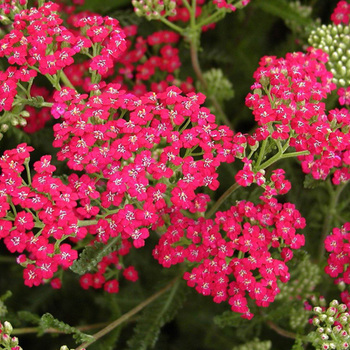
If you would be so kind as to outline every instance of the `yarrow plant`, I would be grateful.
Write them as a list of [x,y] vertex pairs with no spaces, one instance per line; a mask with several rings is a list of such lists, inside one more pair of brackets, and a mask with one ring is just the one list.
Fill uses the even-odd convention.
[[[9,0],[0,2],[0,76],[0,263],[6,265],[0,287],[6,286],[0,299],[0,345],[2,349],[20,350],[17,334],[70,333],[77,342],[76,350],[97,346],[108,348],[127,345],[131,349],[168,348],[172,342],[163,325],[171,320],[179,329],[175,347],[189,349],[187,329],[196,324],[200,333],[212,318],[218,327],[230,326],[233,331],[216,340],[218,329],[198,346],[202,348],[273,349],[274,339],[267,340],[263,332],[267,327],[284,338],[284,347],[327,349],[348,348],[349,265],[350,261],[347,183],[350,179],[349,11],[350,3],[341,0],[328,17],[332,24],[322,26],[311,9],[305,15],[299,2],[288,3],[283,0],[261,1],[138,0],[126,1],[107,11],[89,8],[90,3],[81,1],[32,2]],[[212,39],[236,18],[238,31],[248,16],[261,17],[261,10],[281,17],[290,28],[296,42],[301,31],[311,46],[288,48],[282,53],[258,52],[244,91],[237,91],[239,71],[230,77],[226,67],[233,59],[206,48],[208,42],[220,47],[220,40]],[[250,110],[253,117],[236,118],[229,110],[230,98],[237,95],[245,104],[245,113]],[[51,338],[44,338],[42,347],[71,348]],[[62,309],[49,306],[52,295],[63,304]],[[337,296],[343,304],[335,300],[325,311],[325,298]],[[78,305],[84,305],[73,317],[65,313]],[[23,348],[37,347],[23,337]],[[29,304],[21,306],[25,293],[30,293]],[[310,299],[317,316],[312,319]],[[233,57],[242,49],[233,47]]]

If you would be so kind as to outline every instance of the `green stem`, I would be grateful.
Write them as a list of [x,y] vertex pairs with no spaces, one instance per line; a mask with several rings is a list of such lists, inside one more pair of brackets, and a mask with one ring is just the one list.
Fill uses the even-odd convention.
[[[204,90],[207,91],[208,89],[208,85],[203,75],[200,65],[198,57],[198,50],[196,41],[200,39],[196,38],[190,37],[192,38],[188,38],[190,41],[190,53],[192,66],[194,71]],[[229,120],[218,102],[215,96],[211,95],[209,97],[213,105],[218,112],[222,119],[224,123],[228,126],[233,130],[232,126]]]
[[310,154],[310,152],[306,150],[304,151],[294,152],[286,153],[281,155],[281,159],[283,159],[293,157],[297,157],[302,155],[306,155]]
[[[192,0],[192,7],[193,8],[189,9],[191,16],[191,28],[195,29],[196,27],[196,0]],[[186,0],[184,1],[188,2]]]
[[164,17],[160,17],[159,20],[169,27],[182,35],[184,30],[184,29],[174,24],[165,18]]
[[131,310],[120,317],[116,320],[111,323],[100,331],[92,335],[94,339],[91,341],[87,341],[79,346],[74,350],[82,350],[86,348],[99,339],[110,332],[123,323],[139,312],[159,297],[171,288],[172,288],[175,283],[178,279],[178,277],[171,281],[168,285],[151,296]]
[[64,84],[65,85],[68,87],[72,88],[72,89],[76,90],[75,88],[69,79],[63,71],[62,69],[60,72],[60,78]]
[[240,185],[238,183],[234,183],[230,188],[225,191],[222,195],[214,204],[211,208],[206,214],[205,216],[206,218],[210,218],[218,209],[227,198],[234,192],[238,189]]
[[187,0],[182,0],[183,5],[187,8],[189,12],[191,17],[192,17],[192,8]]
[[283,329],[278,326],[273,322],[271,320],[267,320],[266,322],[269,327],[277,333],[282,336],[288,338],[295,339],[297,338],[297,334],[293,333]]
[[[11,333],[11,335],[19,335],[26,334],[37,333],[41,330],[40,329],[39,327],[26,327],[22,328],[15,328]],[[90,330],[92,329],[101,328],[107,325],[109,323],[105,322],[102,322],[104,323],[99,323],[88,325],[76,327],[75,328],[83,332],[84,331]],[[65,332],[54,328],[49,328],[44,331],[44,333],[46,333],[65,334]]]
[[9,203],[13,212],[14,216],[16,217],[17,216],[17,212],[15,206],[13,204],[11,198],[9,202]]
[[336,208],[341,194],[344,189],[349,182],[341,185],[337,185],[336,189],[334,190],[329,178],[326,183],[330,194],[330,199],[329,204],[323,224],[321,237],[318,256],[319,263],[324,257],[325,251],[324,242],[331,230],[332,222],[336,214]]
[[98,223],[98,220],[79,220],[78,223],[78,227],[83,227],[95,225]]
[[31,175],[29,165],[29,161],[25,161],[24,163],[26,170],[27,177],[27,181],[30,187],[31,183]]
[[265,154],[266,147],[268,139],[269,138],[267,138],[263,140],[261,148],[259,154],[256,164],[255,169],[259,169],[261,162],[262,161]]
[[225,15],[226,10],[222,9],[221,9],[212,15],[208,17],[204,20],[196,24],[197,28],[201,29],[203,26],[211,24],[216,22],[221,19],[223,15]]
[[282,147],[278,140],[277,146],[278,144],[279,151],[273,156],[268,160],[262,164],[260,166],[258,170],[260,170],[265,169],[271,165],[276,162],[283,157],[284,152],[286,151],[289,146],[289,141],[287,141],[285,145]]
[[17,86],[24,92],[28,99],[30,99],[30,95],[28,89],[26,89],[19,83],[17,83]]

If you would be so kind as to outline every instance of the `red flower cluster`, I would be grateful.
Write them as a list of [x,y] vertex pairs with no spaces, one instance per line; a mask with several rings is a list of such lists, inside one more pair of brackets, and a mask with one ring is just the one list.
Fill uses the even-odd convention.
[[[213,0],[213,3],[219,8],[224,8],[231,11],[236,11],[237,9],[237,7],[229,3],[228,4],[226,0]],[[250,0],[243,0],[239,2],[241,6],[245,6],[249,4]]]
[[[218,127],[215,123],[215,118],[208,109],[200,106],[204,100],[204,95],[191,93],[186,96],[181,96],[181,90],[176,87],[168,87],[165,92],[157,94],[151,93],[139,97],[126,93],[118,85],[110,84],[85,101],[86,96],[77,94],[73,89],[65,88],[54,94],[56,102],[52,109],[52,113],[63,118],[64,122],[54,126],[55,135],[54,146],[62,149],[58,153],[58,160],[68,159],[68,166],[74,170],[84,170],[90,174],[97,174],[101,191],[101,203],[104,208],[123,206],[111,217],[121,226],[107,234],[122,233],[123,238],[134,237],[134,245],[141,246],[148,233],[144,226],[162,226],[161,216],[172,210],[186,209],[192,212],[204,211],[208,197],[195,191],[204,185],[214,190],[218,187],[216,168],[223,162],[233,162],[235,154],[233,148],[233,134],[226,126]],[[140,209],[138,203],[144,203]]]
[[[29,161],[30,153],[33,149],[25,144],[19,144],[15,150],[6,150],[0,160],[0,167],[2,171],[0,178],[0,235],[9,251],[21,253],[28,251],[27,257],[23,254],[18,258],[18,262],[26,267],[24,271],[25,284],[29,286],[38,285],[45,279],[51,279],[60,266],[64,269],[68,268],[77,257],[77,252],[67,243],[61,244],[65,239],[70,237],[78,239],[84,238],[86,234],[86,229],[77,227],[78,219],[74,212],[73,208],[77,206],[78,195],[69,186],[65,185],[58,178],[52,177],[55,167],[50,164],[51,156],[43,156],[40,161],[33,163],[36,174],[25,182],[21,174]],[[39,233],[33,233],[39,229]]]
[[339,97],[339,101],[340,105],[350,106],[350,87],[346,87],[348,88],[339,88],[337,92]]
[[344,24],[349,25],[350,11],[350,5],[347,1],[343,0],[337,3],[337,5],[332,14],[331,17],[332,22],[337,25],[340,24]]
[[16,1],[10,0],[2,0],[0,4],[0,9],[3,14],[8,15],[13,11],[14,11],[18,9],[18,3],[21,7],[22,6],[26,5],[27,1],[28,0],[20,0]]
[[[132,25],[122,28],[126,35],[126,49],[116,61],[112,70],[102,74],[103,81],[100,83],[100,87],[104,87],[107,79],[112,83],[117,83],[121,84],[123,89],[131,91],[135,95],[140,96],[144,94],[148,91],[161,92],[171,85],[178,81],[178,85],[186,93],[194,90],[191,79],[187,79],[184,83],[173,77],[181,65],[179,54],[179,50],[173,45],[179,42],[180,36],[172,31],[165,30],[154,32],[146,38],[137,35],[137,25]],[[91,79],[86,74],[88,67],[88,62],[78,62],[64,69],[64,71],[70,78],[75,87],[82,87],[84,91],[91,91]]]
[[180,263],[186,260],[197,264],[190,272],[186,272],[184,276],[189,286],[194,287],[198,293],[212,296],[214,301],[218,303],[228,300],[234,312],[242,313],[242,317],[249,318],[253,317],[247,303],[247,296],[255,300],[258,306],[267,307],[279,292],[277,281],[287,282],[289,278],[288,268],[285,263],[293,257],[292,249],[298,249],[304,245],[304,236],[296,233],[296,229],[301,229],[305,227],[305,220],[291,203],[279,204],[275,198],[261,197],[262,203],[257,205],[247,201],[241,201],[227,211],[223,212],[217,212],[215,220],[201,218],[197,220],[186,217],[179,212],[175,212],[170,215],[170,225],[162,236],[153,253],[154,257],[165,267]]
[[78,52],[86,53],[89,48],[93,48],[94,54],[88,65],[90,69],[99,73],[106,73],[113,65],[113,61],[126,49],[125,34],[121,29],[117,20],[109,17],[94,16],[81,18],[75,25],[81,29],[82,34],[75,34],[62,25],[62,20],[57,13],[59,5],[49,2],[40,7],[21,11],[15,15],[11,31],[0,40],[0,57],[6,57],[11,65],[18,65],[20,68],[10,67],[3,74],[1,88],[3,92],[0,102],[0,110],[11,110],[15,95],[18,81],[28,81],[39,72],[44,75],[56,76],[60,71],[74,62],[73,58]]
[[349,163],[350,138],[346,129],[350,123],[350,113],[345,109],[330,111],[328,117],[325,113],[325,105],[322,101],[335,86],[331,81],[332,75],[327,70],[324,63],[328,60],[322,51],[310,48],[307,54],[300,53],[287,54],[286,58],[265,57],[260,61],[260,66],[254,75],[256,82],[253,86],[254,93],[247,96],[246,105],[252,109],[256,120],[261,126],[250,140],[251,144],[266,139],[270,134],[272,139],[285,142],[294,148],[298,152],[308,151],[308,155],[298,156],[302,163],[302,168],[305,173],[311,173],[315,179],[325,179],[333,169],[334,173],[333,182],[337,184],[350,179]]
[[349,265],[350,261],[350,247],[349,243],[350,239],[350,223],[346,222],[341,228],[334,228],[332,234],[329,235],[324,242],[326,251],[330,252],[327,262],[328,264],[325,268],[325,272],[334,278],[338,277],[340,274],[340,277],[335,281],[337,284],[341,282],[348,284],[350,284],[350,269]]
[[[70,176],[68,185],[63,184],[61,180],[53,176],[55,168],[50,162],[52,156],[44,156],[32,166],[37,173],[26,181],[21,175],[24,169],[24,165],[28,166],[30,153],[34,149],[22,143],[15,150],[6,150],[0,160],[0,167],[2,171],[0,178],[0,238],[4,239],[5,246],[11,253],[22,253],[16,261],[24,267],[24,283],[28,286],[36,286],[49,280],[54,288],[60,288],[62,282],[55,277],[59,267],[65,270],[71,266],[78,256],[78,252],[69,243],[62,243],[68,239],[72,242],[77,242],[86,237],[88,230],[84,227],[79,227],[79,219],[89,217],[98,213],[99,209],[91,205],[91,201],[97,199],[100,195],[96,188],[95,182],[86,175],[79,177],[74,174]],[[98,271],[95,275],[89,274],[82,277],[81,282],[83,288],[88,288],[86,280],[90,275],[91,285],[97,288],[103,287],[107,292],[116,292],[115,286],[117,282],[114,278],[108,280],[103,276],[106,272],[110,276],[114,266],[120,269],[124,268],[122,264],[118,264],[118,256],[126,255],[133,244],[125,240],[117,251],[103,258],[98,267]],[[123,270],[123,276],[127,279],[133,281],[137,280],[137,272],[131,266]],[[103,236],[101,225],[97,225],[91,230],[101,241]]]
[[[103,286],[104,290],[110,293],[118,293],[119,289],[119,282],[117,278],[109,279],[107,282],[105,276],[107,276],[114,272],[114,267],[116,267],[118,271],[123,269],[123,273],[124,278],[133,282],[138,281],[138,274],[134,267],[132,266],[125,268],[123,266],[119,261],[119,256],[124,256],[128,253],[132,245],[126,240],[123,247],[103,258],[101,262],[98,265],[98,271],[95,273],[87,273],[83,275],[80,279],[80,284],[83,289],[87,289],[91,287],[97,289],[101,288]],[[129,244],[126,247],[125,244]]]
[[[97,240],[105,243],[112,237],[121,237],[121,247],[115,256],[109,256],[100,265],[96,276],[84,275],[81,282],[84,287],[104,285],[105,290],[117,291],[116,282],[106,281],[104,275],[109,264],[117,265],[118,258],[128,253],[131,246],[138,248],[143,246],[151,228],[163,226],[167,216],[184,209],[192,213],[205,211],[209,197],[200,191],[201,186],[216,190],[218,185],[216,168],[223,162],[233,162],[235,154],[233,133],[226,127],[218,127],[212,114],[200,104],[204,101],[204,95],[191,93],[184,97],[178,87],[170,87],[163,93],[150,93],[139,98],[120,90],[118,86],[111,84],[100,90],[96,90],[92,96],[85,101],[86,95],[77,94],[73,89],[65,88],[54,94],[55,102],[51,113],[63,117],[63,122],[55,125],[55,146],[62,148],[58,153],[59,160],[68,159],[68,166],[74,170],[84,170],[93,176],[71,174],[66,185],[52,175],[56,168],[50,164],[51,156],[45,156],[34,164],[35,175],[26,181],[20,176],[29,161],[29,152],[33,149],[23,144],[13,150],[5,151],[0,164],[2,171],[0,179],[1,199],[0,211],[1,221],[1,236],[10,252],[28,252],[28,256],[22,254],[17,261],[26,267],[24,272],[25,284],[32,287],[52,278],[60,265],[65,270],[77,259],[77,251],[64,241],[68,239],[76,243],[90,233],[92,241]],[[97,218],[87,229],[81,225],[81,220]],[[134,274],[130,269],[124,271],[125,278],[135,279]],[[60,285],[54,280],[54,286]]]

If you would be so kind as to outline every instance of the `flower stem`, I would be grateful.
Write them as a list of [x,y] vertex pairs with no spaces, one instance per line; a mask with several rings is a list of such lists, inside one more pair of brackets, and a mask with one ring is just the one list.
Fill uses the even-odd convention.
[[293,333],[283,329],[278,326],[273,322],[271,320],[267,320],[266,322],[269,327],[277,333],[282,336],[288,338],[295,339],[297,338],[297,334]]
[[217,12],[203,20],[203,21],[198,23],[197,26],[199,28],[201,28],[206,25],[217,22],[218,21],[225,16],[227,10],[221,9],[217,11]]
[[[11,333],[11,335],[19,335],[26,334],[37,333],[40,331],[39,327],[25,327],[23,328],[15,328]],[[74,327],[77,329],[83,332],[89,330],[97,328],[101,328],[107,325],[108,323],[109,322],[105,322],[101,323],[98,323],[89,325]],[[44,331],[44,333],[65,334],[67,334],[65,332],[58,329],[53,328],[49,328]]]
[[206,218],[210,218],[218,209],[221,205],[231,194],[237,190],[240,185],[238,183],[234,183],[231,187],[227,189],[206,214],[205,216]]
[[172,29],[181,34],[182,34],[184,30],[181,27],[174,24],[165,18],[164,17],[160,17],[159,20]]
[[83,227],[95,225],[98,223],[98,220],[79,220],[78,223],[78,227]]
[[131,310],[120,317],[98,332],[93,335],[94,340],[83,343],[74,350],[82,350],[86,348],[94,342],[110,332],[117,327],[139,312],[159,297],[171,288],[175,283],[178,279],[178,277],[174,278],[169,284],[151,296]]
[[330,195],[330,199],[329,204],[323,224],[321,237],[318,256],[318,261],[321,262],[323,258],[325,253],[325,249],[324,242],[328,234],[330,234],[332,222],[336,214],[336,208],[341,194],[344,189],[349,182],[341,185],[337,185],[337,188],[334,190],[329,178],[326,183],[328,187]]
[[75,88],[69,79],[63,71],[63,69],[60,73],[60,78],[64,84],[65,85],[68,87],[72,88],[72,89],[76,90]]
[[[203,75],[198,58],[198,49],[196,41],[200,39],[191,37],[190,39],[189,37],[190,43],[190,53],[192,66],[194,71],[204,90],[207,91],[208,89],[208,85]],[[214,95],[209,96],[209,97],[213,105],[219,114],[225,124],[231,128],[233,131],[233,129],[229,120]]]

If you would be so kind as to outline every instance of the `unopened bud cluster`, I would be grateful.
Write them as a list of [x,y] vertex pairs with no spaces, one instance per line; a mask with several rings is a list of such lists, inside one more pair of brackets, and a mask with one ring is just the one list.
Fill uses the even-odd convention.
[[313,311],[316,316],[314,317],[312,322],[317,328],[317,330],[309,334],[310,339],[317,350],[322,349],[322,350],[335,349],[350,349],[350,331],[349,327],[350,315],[347,311],[347,306],[344,304],[339,304],[338,300],[333,300],[325,311],[322,307],[314,307]]
[[26,119],[29,115],[28,111],[23,110],[17,114],[9,113],[11,112],[6,112],[2,115],[0,117],[0,141],[3,137],[4,133],[6,133],[10,127],[15,127],[19,126],[23,127],[27,125],[27,123]]
[[332,24],[328,25],[323,25],[312,31],[309,40],[311,46],[321,49],[329,55],[329,60],[328,64],[333,75],[333,79],[336,84],[342,86],[346,86],[350,85],[350,27],[341,24],[337,25]]
[[231,99],[234,95],[234,91],[231,83],[224,75],[223,71],[221,69],[213,68],[203,74],[204,78],[207,83],[207,90],[199,81],[197,87],[197,88],[208,96],[215,96],[218,101],[223,101]]
[[[298,0],[297,1],[293,1],[289,2],[289,4],[290,8],[293,13],[297,13],[298,15],[299,16],[303,18],[307,18],[311,16],[312,12],[312,8],[313,7],[304,5]],[[286,19],[286,23],[288,27],[289,27],[295,32],[300,33],[304,33],[305,29],[298,21],[293,18],[295,17],[291,17],[291,19]]]
[[267,340],[268,341],[261,341],[258,339],[254,339],[254,340],[244,344],[237,346],[233,347],[233,349],[231,350],[270,350],[272,345],[271,341]]
[[132,0],[132,4],[134,7],[135,13],[139,16],[145,17],[149,20],[158,19],[161,17],[172,16],[176,15],[176,0],[165,0],[161,1],[157,0]]
[[0,323],[0,348],[4,350],[22,350],[22,349],[18,344],[18,338],[16,337],[11,337],[11,334],[13,330],[13,328],[10,322],[6,321],[4,323]]
[[[296,298],[301,299],[299,298],[306,299],[313,295],[313,291],[321,279],[321,273],[320,269],[318,265],[312,263],[308,257],[298,264],[295,270],[295,274],[296,278],[292,275],[290,280],[288,284],[279,283],[280,293],[276,298],[276,300]],[[310,278],[311,275],[314,278]]]

